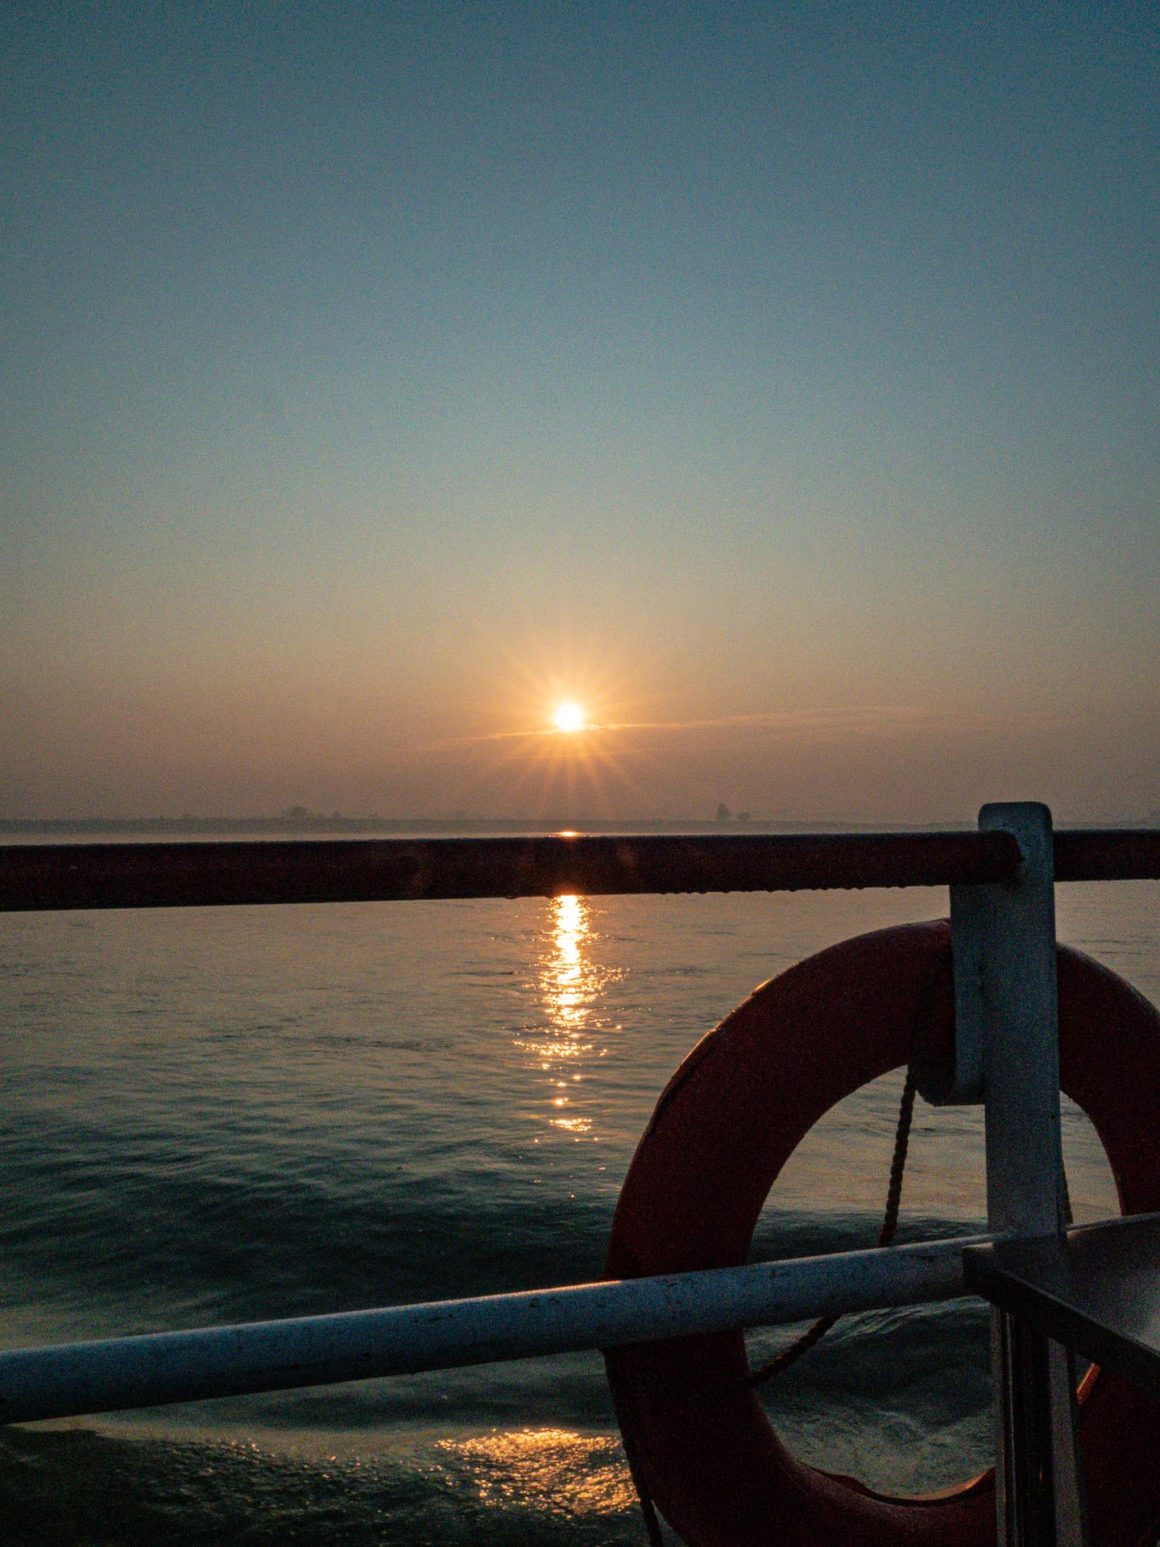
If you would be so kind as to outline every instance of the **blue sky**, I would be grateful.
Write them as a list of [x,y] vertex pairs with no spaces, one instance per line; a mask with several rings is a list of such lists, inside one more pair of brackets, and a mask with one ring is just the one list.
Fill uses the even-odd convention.
[[[494,4],[11,5],[3,15],[4,348],[0,371],[0,815],[266,811],[289,804],[386,814],[706,815],[720,799],[768,817],[928,820],[970,816],[984,799],[1044,797],[1065,817],[1139,816],[1160,806],[1157,367],[1160,16],[1151,5]],[[558,696],[584,702],[594,728],[570,739],[544,732]]]

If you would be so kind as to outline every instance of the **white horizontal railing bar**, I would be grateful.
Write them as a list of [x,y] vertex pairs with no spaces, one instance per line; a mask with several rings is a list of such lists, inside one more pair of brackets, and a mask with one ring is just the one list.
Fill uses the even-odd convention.
[[0,1353],[0,1422],[21,1422],[373,1378],[791,1322],[827,1315],[950,1299],[970,1293],[963,1284],[962,1249],[993,1237],[969,1237],[688,1273],[301,1318],[101,1340]]

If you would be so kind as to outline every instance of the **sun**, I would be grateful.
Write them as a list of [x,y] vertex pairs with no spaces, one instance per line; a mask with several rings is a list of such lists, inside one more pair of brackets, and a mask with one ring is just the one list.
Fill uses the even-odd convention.
[[587,717],[583,707],[572,701],[559,703],[553,712],[553,721],[557,729],[562,732],[571,733],[581,730],[586,724]]

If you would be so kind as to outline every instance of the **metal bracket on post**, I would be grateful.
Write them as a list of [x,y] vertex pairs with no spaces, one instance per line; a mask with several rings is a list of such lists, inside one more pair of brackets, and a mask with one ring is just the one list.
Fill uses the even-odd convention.
[[[984,1097],[984,1056],[991,1016],[992,994],[988,986],[995,973],[994,944],[1009,921],[1003,915],[1011,909],[1006,889],[999,885],[953,884],[950,888],[954,998],[954,1035],[949,1064],[941,1051],[919,1050],[915,1067],[917,1090],[931,1106],[982,1104]],[[989,806],[980,814],[980,828],[1007,825],[988,820],[988,813],[1046,809],[1041,807]],[[1026,913],[1027,893],[1019,892],[1020,913]]]
[[[1016,836],[1024,860],[1012,882],[950,888],[956,1013],[955,1100],[985,1099],[988,1218],[990,1230],[1036,1236],[1060,1231],[1064,1218],[1060,1115],[1052,822],[1048,807],[1035,803],[985,805],[979,816],[980,830],[1005,830]],[[999,1541],[1006,1547],[1081,1547],[1085,1540],[1081,1478],[1074,1444],[1074,1363],[1067,1351],[1002,1313],[995,1312],[994,1348],[999,1411],[997,1471]]]

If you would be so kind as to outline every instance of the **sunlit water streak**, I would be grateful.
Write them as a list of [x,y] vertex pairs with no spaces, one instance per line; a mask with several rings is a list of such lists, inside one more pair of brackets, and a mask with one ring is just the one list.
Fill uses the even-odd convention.
[[[0,919],[0,1003],[9,1125],[0,1144],[0,1335],[9,1344],[329,1310],[597,1278],[618,1186],[659,1089],[693,1042],[758,982],[825,944],[868,927],[945,912],[944,893],[604,899],[50,915]],[[36,1427],[9,1435],[0,1446],[0,1513],[17,1523],[5,1540],[66,1542],[635,1542],[636,1528],[598,1356],[581,1356]],[[779,1430],[811,1460],[893,1487],[926,1487],[963,1476],[986,1451],[985,1329],[977,1308],[960,1305],[849,1318],[768,1397]],[[811,1135],[780,1178],[758,1228],[756,1256],[871,1244],[884,1194],[900,1082],[895,1075],[847,1100]],[[903,1235],[967,1229],[982,1219],[981,1130],[976,1112],[919,1109],[904,1198]],[[1155,885],[1061,888],[1061,931],[1160,996]],[[1108,1208],[1106,1174],[1086,1123],[1072,1110],[1064,1119],[1073,1197],[1087,1218]],[[785,1334],[755,1334],[759,1355]]]
[[553,1127],[576,1138],[593,1135],[595,1105],[586,1101],[587,1091],[581,1088],[590,1079],[594,1061],[609,1056],[609,1038],[621,1034],[622,1026],[610,1024],[599,1008],[602,1000],[625,970],[596,961],[590,903],[582,897],[563,895],[550,900],[548,920],[538,955],[538,984],[544,1020],[516,1042],[537,1062],[547,1079],[554,1115],[549,1119]]

